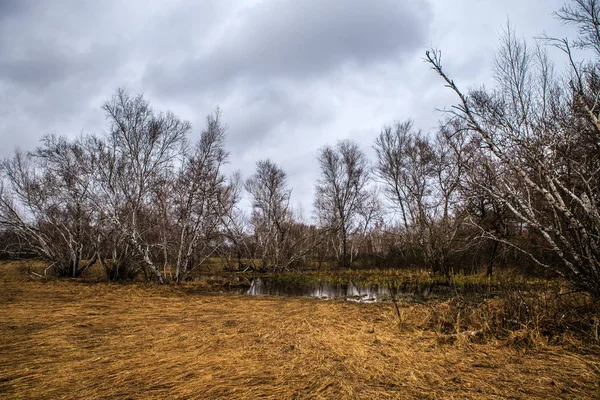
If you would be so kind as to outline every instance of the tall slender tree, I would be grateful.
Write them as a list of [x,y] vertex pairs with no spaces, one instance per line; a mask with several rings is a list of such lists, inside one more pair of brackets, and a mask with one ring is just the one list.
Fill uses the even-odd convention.
[[366,196],[366,186],[369,179],[369,171],[367,158],[356,143],[348,140],[344,140],[337,143],[336,147],[326,146],[321,149],[318,156],[318,160],[321,171],[321,175],[316,186],[316,195],[314,203],[316,212],[322,226],[332,228],[339,240],[341,266],[349,267],[349,256],[348,239],[357,223],[357,219]]

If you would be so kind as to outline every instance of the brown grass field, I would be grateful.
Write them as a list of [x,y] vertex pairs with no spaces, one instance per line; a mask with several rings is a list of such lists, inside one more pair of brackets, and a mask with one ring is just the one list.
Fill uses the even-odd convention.
[[209,399],[396,399],[412,398],[435,399],[511,399],[600,398],[600,358],[597,346],[570,344],[518,347],[499,340],[489,340],[479,343],[468,340],[447,340],[435,331],[422,328],[429,306],[403,304],[401,325],[391,304],[368,304],[295,298],[251,297],[205,292],[191,287],[97,283],[63,280],[35,280],[16,273],[14,264],[0,267],[0,397],[8,399]]

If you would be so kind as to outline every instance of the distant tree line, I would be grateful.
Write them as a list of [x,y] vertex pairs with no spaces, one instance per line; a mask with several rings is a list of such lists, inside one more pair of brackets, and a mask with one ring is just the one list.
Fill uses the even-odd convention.
[[[230,160],[226,147],[226,132],[219,109],[207,117],[198,142],[189,142],[191,125],[169,112],[155,112],[142,96],[132,96],[120,89],[103,107],[109,126],[106,135],[69,138],[47,135],[34,152],[19,151],[1,163],[0,210],[0,250],[5,258],[35,255],[48,263],[48,271],[59,276],[79,277],[94,264],[100,264],[110,280],[132,279],[140,273],[160,283],[186,280],[209,259],[220,258],[228,268],[276,271],[327,265],[391,267],[420,266],[451,279],[454,273],[486,267],[490,275],[495,265],[514,265],[561,274],[578,288],[600,297],[600,3],[596,0],[575,0],[555,13],[562,22],[576,26],[580,33],[574,41],[542,37],[532,49],[508,27],[495,57],[495,87],[462,91],[442,66],[440,51],[432,50],[425,55],[430,66],[457,95],[458,104],[445,114],[435,134],[421,133],[410,120],[383,127],[372,143],[376,158],[370,161],[358,144],[347,139],[320,149],[316,157],[320,170],[314,202],[314,223],[308,223],[291,206],[291,191],[285,170],[269,159],[257,161],[256,170],[244,181],[239,173],[226,177],[221,168]],[[545,51],[550,45],[564,52],[570,68],[558,74]],[[250,214],[238,206],[244,190],[252,200]],[[573,49],[585,50],[591,57],[585,63],[575,60]]]

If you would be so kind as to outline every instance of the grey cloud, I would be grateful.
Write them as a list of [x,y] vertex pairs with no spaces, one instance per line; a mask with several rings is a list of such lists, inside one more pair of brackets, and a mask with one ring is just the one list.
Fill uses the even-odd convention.
[[0,20],[4,19],[8,19],[17,15],[21,12],[26,9],[24,1],[16,0],[0,0]]
[[74,136],[81,132],[100,133],[107,127],[100,106],[120,86],[134,93],[143,92],[156,110],[170,109],[195,124],[191,140],[198,138],[206,115],[220,105],[228,131],[228,147],[232,154],[229,170],[241,169],[245,177],[252,173],[256,160],[268,157],[281,164],[289,173],[294,202],[301,202],[309,215],[314,183],[319,172],[314,158],[319,147],[345,137],[358,141],[367,154],[381,126],[411,117],[426,131],[435,129],[440,114],[433,109],[450,107],[457,100],[422,60],[424,50],[431,45],[442,47],[449,72],[463,88],[488,81],[492,51],[508,14],[519,32],[529,38],[547,28],[548,33],[558,32],[549,14],[564,0],[508,0],[502,3],[476,0],[216,0],[165,2],[161,0],[93,1],[65,0],[0,0],[0,157],[11,153],[15,145],[31,150],[43,134],[52,133]]
[[110,49],[104,49],[100,46],[96,46],[82,53],[65,49],[52,49],[45,45],[41,45],[30,49],[22,56],[0,60],[0,81],[32,90],[45,90],[50,85],[55,85],[69,79],[102,79],[104,73],[109,73],[110,67],[115,67],[115,52]]
[[[199,25],[194,44],[184,40],[148,64],[143,81],[153,94],[169,97],[202,109],[216,105],[221,106],[229,126],[231,151],[244,172],[250,170],[257,159],[269,154],[267,147],[276,145],[289,150],[292,131],[305,130],[308,141],[300,145],[316,149],[322,141],[308,138],[329,133],[323,126],[329,125],[337,113],[335,102],[326,97],[343,92],[353,77],[379,64],[392,63],[402,64],[424,47],[429,28],[431,11],[428,2],[381,0],[368,2],[335,0],[275,1],[262,2],[239,8],[227,15],[223,15],[219,24],[210,19],[208,26]],[[174,17],[168,13],[158,22],[161,26]],[[224,10],[210,6],[208,14],[217,15]],[[175,35],[179,37],[183,26],[174,27]],[[203,124],[202,119],[195,119],[193,125]],[[191,12],[182,21],[192,19]]]
[[[284,134],[292,127],[297,128],[301,126],[308,128],[317,124],[322,124],[332,117],[331,111],[320,107],[316,102],[307,100],[304,93],[292,93],[294,89],[283,86],[272,85],[260,88],[250,89],[248,95],[237,104],[231,104],[231,120],[230,124],[231,144],[234,149],[239,149],[239,155],[249,151],[256,147],[263,147],[267,138],[272,143],[278,139],[274,136]],[[301,88],[296,91],[302,92]]]
[[162,92],[177,92],[215,87],[223,88],[241,78],[268,79],[280,78],[301,79],[318,77],[348,63],[364,66],[396,58],[423,46],[428,31],[430,10],[427,3],[423,2],[417,5],[412,1],[382,0],[369,2],[334,0],[281,1],[261,2],[239,10],[219,28],[223,32],[215,37],[216,41],[210,48],[189,54],[187,58],[171,63],[163,60],[150,66],[145,77],[147,84],[156,86]]
[[[92,127],[87,123],[99,120],[92,115],[99,114],[100,102],[95,104],[97,96],[109,86],[108,93],[114,91],[113,78],[122,75],[121,71],[126,61],[127,52],[109,32],[115,32],[110,24],[112,12],[112,4],[101,5],[89,2],[69,1],[54,1],[50,3],[19,1],[17,7],[10,8],[10,15],[0,18],[0,117],[1,156],[8,155],[16,144],[30,150],[43,135],[50,133],[74,136],[83,131],[99,131],[102,126]],[[5,10],[8,3],[3,2],[0,7]]]
[[59,80],[64,79],[67,73],[62,64],[50,59],[46,59],[41,63],[31,59],[29,60],[13,60],[0,62],[0,79],[12,84],[21,85],[25,87],[33,87],[43,89],[48,85]]

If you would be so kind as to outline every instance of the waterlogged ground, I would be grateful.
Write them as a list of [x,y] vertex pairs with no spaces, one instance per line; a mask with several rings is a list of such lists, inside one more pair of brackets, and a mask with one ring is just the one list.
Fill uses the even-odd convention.
[[459,339],[449,342],[448,336],[426,329],[423,324],[438,303],[422,304],[402,303],[400,321],[391,303],[360,303],[274,296],[255,297],[193,290],[194,285],[179,287],[136,284],[115,284],[65,280],[35,280],[9,273],[5,265],[0,268],[0,399],[107,399],[124,398],[147,399],[305,399],[500,399],[597,398],[600,391],[600,364],[598,348],[576,345],[517,347],[502,341],[475,342]]
[[444,277],[433,275],[428,271],[394,270],[351,270],[349,271],[330,271],[255,275],[239,274],[201,275],[197,279],[202,282],[209,282],[214,289],[252,296],[310,297],[328,300],[342,300],[367,303],[376,302],[388,302],[392,300],[408,302],[421,302],[439,299],[447,299],[463,293],[478,294],[484,297],[493,297],[507,290],[545,290],[561,284],[557,281],[528,278],[514,274],[500,274],[491,278],[478,274],[468,276],[457,275],[450,286]]
[[332,283],[325,280],[293,283],[282,279],[276,279],[267,277],[259,278],[252,278],[249,289],[238,291],[251,296],[263,296],[268,295],[275,296],[298,297],[310,297],[328,300],[338,299],[350,301],[363,302],[373,302],[390,301],[394,295],[397,299],[405,301],[411,301],[417,298],[427,298],[432,290],[428,287],[426,287],[408,292],[401,292],[385,286],[375,284],[345,283]]

